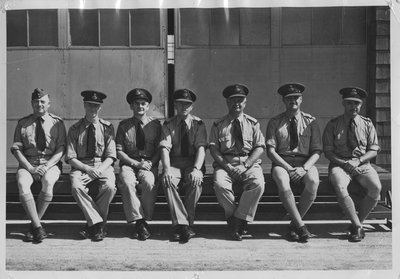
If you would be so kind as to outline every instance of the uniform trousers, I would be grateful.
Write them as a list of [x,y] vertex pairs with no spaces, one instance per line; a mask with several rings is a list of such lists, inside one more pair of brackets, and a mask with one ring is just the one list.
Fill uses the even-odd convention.
[[[53,191],[53,187],[59,178],[61,171],[59,167],[56,165],[48,169],[46,173],[40,178],[42,185],[41,192],[52,195]],[[23,195],[31,193],[31,186],[34,181],[34,179],[31,173],[25,169],[19,168],[16,175],[18,185],[19,195]],[[32,165],[35,167],[37,165]]]
[[[265,183],[262,168],[258,163],[254,163],[244,174],[242,179],[238,180],[233,179],[223,168],[216,166],[214,172],[214,189],[219,203],[223,208],[225,212],[225,217],[228,218],[232,215],[240,219],[253,222],[259,201],[263,194],[265,186]],[[238,205],[235,202],[234,192],[232,187],[234,183],[239,183],[243,190],[243,192],[240,198]],[[229,158],[228,161],[235,167],[245,160],[245,158],[237,160],[234,158]]]
[[[71,188],[72,194],[81,210],[82,210],[89,226],[102,222],[106,222],[109,210],[109,206],[116,192],[114,168],[111,166],[102,172],[102,177],[92,181],[86,185],[83,185],[81,178],[86,173],[76,169],[71,170],[70,174],[71,182]],[[93,199],[89,194],[89,187],[97,187],[98,192]],[[95,167],[102,162],[98,163],[94,163],[93,166]]]
[[[153,215],[155,203],[158,191],[158,188],[155,182],[155,178],[158,171],[158,167],[153,167],[151,171],[143,170],[138,170],[124,164],[120,169],[119,176],[120,181],[117,185],[121,193],[125,215],[128,223],[137,220],[145,218],[147,220],[151,220]],[[138,196],[140,191],[140,197]]]
[[[192,163],[191,166],[178,168],[172,165],[170,168],[170,171],[172,175],[172,187],[164,187],[165,192],[169,208],[173,225],[187,225],[192,226],[194,221],[195,215],[195,211],[197,203],[201,195],[202,189],[202,184],[198,187],[194,187],[190,181],[189,176],[193,169]],[[183,190],[184,194],[184,202],[181,198],[179,192]]]

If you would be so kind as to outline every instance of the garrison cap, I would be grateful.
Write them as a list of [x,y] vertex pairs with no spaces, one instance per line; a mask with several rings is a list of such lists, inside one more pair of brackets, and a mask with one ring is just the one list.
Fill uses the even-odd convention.
[[148,90],[140,88],[135,88],[128,92],[127,96],[126,97],[127,102],[130,104],[135,100],[140,99],[147,101],[149,103],[151,103],[152,99],[152,95],[151,94]]
[[342,88],[339,92],[342,96],[343,100],[350,100],[357,101],[361,102],[363,98],[366,98],[368,94],[367,93],[365,90],[357,87],[345,87],[347,88]]
[[287,83],[289,84],[282,85],[282,86],[278,88],[278,93],[284,97],[297,96],[302,96],[303,91],[305,90],[305,86],[299,83]]
[[191,103],[195,102],[197,97],[196,98],[196,94],[192,91],[188,89],[180,89],[175,91],[173,97],[174,101],[190,102]]
[[225,98],[240,97],[245,97],[249,94],[249,90],[246,85],[240,84],[232,84],[234,85],[227,86],[223,91],[223,95]]
[[81,92],[81,96],[84,97],[83,101],[86,102],[99,104],[103,103],[103,98],[104,100],[107,96],[104,93],[92,90],[86,90]]
[[34,100],[39,99],[49,94],[47,92],[40,88],[35,88],[33,92],[32,93],[31,100]]

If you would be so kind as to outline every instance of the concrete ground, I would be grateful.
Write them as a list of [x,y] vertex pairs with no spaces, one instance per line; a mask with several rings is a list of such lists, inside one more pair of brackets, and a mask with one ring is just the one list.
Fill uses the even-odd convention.
[[222,223],[197,223],[194,227],[198,235],[188,243],[184,244],[169,241],[170,224],[166,222],[151,223],[152,237],[146,241],[140,241],[128,238],[127,224],[120,222],[113,222],[108,225],[109,236],[103,241],[96,243],[86,239],[82,240],[78,233],[83,224],[82,222],[45,222],[46,230],[53,235],[39,244],[26,243],[21,240],[27,228],[27,223],[6,221],[6,271],[24,271],[28,270],[39,271],[149,271],[242,271],[283,270],[358,270],[362,269],[385,270],[392,268],[392,232],[385,225],[366,225],[366,237],[361,243],[351,243],[347,241],[345,233],[348,224],[308,224],[308,228],[316,236],[305,244],[289,242],[282,238],[286,232],[287,224],[256,223],[249,226],[249,236],[241,242],[227,240],[227,227]]

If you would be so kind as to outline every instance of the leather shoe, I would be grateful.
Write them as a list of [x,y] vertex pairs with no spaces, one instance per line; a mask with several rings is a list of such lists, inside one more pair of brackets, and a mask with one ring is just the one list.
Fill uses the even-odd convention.
[[307,242],[310,237],[311,239],[312,235],[308,230],[304,224],[302,227],[301,225],[301,227],[297,229],[297,233],[299,238],[298,241],[301,242]]
[[193,235],[193,233],[192,235],[189,229],[189,226],[185,225],[183,225],[181,229],[180,240],[180,241],[184,243],[188,242]]
[[239,234],[243,236],[243,235],[247,235],[248,231],[248,222],[246,220],[242,220],[241,225],[239,229]]
[[105,237],[103,231],[102,223],[98,223],[92,226],[93,231],[92,240],[92,241],[97,242],[102,241],[104,238]]
[[85,226],[79,233],[84,239],[89,239],[91,238],[91,234],[90,229],[87,223]]
[[147,224],[144,220],[138,223],[137,221],[136,225],[137,229],[136,229],[138,234],[137,239],[140,240],[144,241],[149,238],[151,234],[150,233],[147,228]]
[[180,228],[177,224],[177,226],[175,226],[172,234],[171,235],[171,241],[180,241]]
[[360,242],[365,237],[365,233],[362,227],[353,227],[349,239],[350,242]]
[[297,229],[293,226],[295,225],[290,224],[289,227],[288,231],[286,235],[287,240],[293,242],[298,241],[299,239],[299,237],[297,233]]
[[244,220],[234,217],[233,229],[232,236],[233,240],[240,241],[242,241],[242,236],[240,232],[240,230],[244,221]]
[[47,236],[47,235],[43,227],[39,226],[41,227],[34,228],[33,231],[33,241],[37,243],[39,243],[43,241]]
[[188,228],[188,232],[190,236],[190,238],[194,238],[192,237],[196,236],[196,234],[192,227],[190,225]]
[[33,242],[34,238],[33,235],[33,229],[32,224],[30,224],[29,229],[29,231],[25,233],[25,235],[23,241],[26,242]]

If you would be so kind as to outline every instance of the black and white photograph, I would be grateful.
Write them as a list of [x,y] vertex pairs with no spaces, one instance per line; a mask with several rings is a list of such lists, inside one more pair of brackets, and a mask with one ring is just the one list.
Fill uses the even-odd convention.
[[0,83],[2,87],[3,166],[2,219],[4,229],[0,235],[2,245],[1,278],[105,278],[111,276],[118,278],[172,277],[177,278],[269,278],[322,278],[399,278],[398,192],[399,128],[400,123],[399,98],[395,93],[400,89],[400,4],[399,0],[377,1],[242,1],[236,0],[202,1],[44,0],[0,0]]

